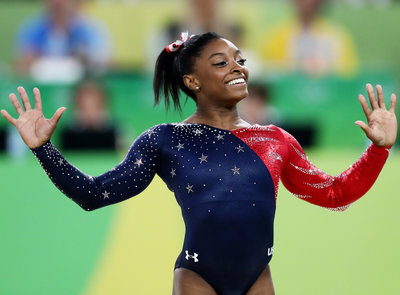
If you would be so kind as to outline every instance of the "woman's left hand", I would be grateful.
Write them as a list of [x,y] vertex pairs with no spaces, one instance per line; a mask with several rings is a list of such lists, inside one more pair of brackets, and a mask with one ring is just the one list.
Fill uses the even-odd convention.
[[356,121],[355,124],[361,127],[367,136],[375,145],[383,147],[392,146],[396,140],[397,132],[397,121],[395,113],[396,95],[392,94],[389,108],[387,111],[385,104],[382,88],[379,84],[376,88],[378,96],[378,101],[376,98],[373,86],[371,84],[367,84],[366,86],[372,110],[370,109],[364,96],[360,94],[359,97],[360,102],[367,119],[368,125],[362,121]]

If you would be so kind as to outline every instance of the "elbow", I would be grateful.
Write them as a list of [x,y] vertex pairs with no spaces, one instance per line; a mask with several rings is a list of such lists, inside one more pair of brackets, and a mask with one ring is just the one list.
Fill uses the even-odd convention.
[[89,211],[87,212],[92,211],[96,209],[97,209],[97,208],[85,206],[80,206],[84,211]]
[[337,212],[343,212],[347,210],[350,206],[352,204],[347,204],[349,205],[334,207],[335,208],[323,207],[324,208],[330,211]]
[[90,203],[76,203],[85,211],[93,211],[101,207],[96,204]]

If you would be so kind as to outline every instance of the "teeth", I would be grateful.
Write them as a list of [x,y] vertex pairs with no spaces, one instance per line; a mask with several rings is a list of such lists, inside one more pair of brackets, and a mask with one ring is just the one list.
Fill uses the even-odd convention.
[[239,79],[235,79],[227,83],[228,85],[232,85],[236,84],[245,83],[245,82],[244,78],[237,78]]

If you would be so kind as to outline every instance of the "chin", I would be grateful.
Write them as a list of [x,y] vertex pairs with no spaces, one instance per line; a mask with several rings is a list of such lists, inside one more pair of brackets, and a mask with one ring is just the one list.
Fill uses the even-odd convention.
[[235,96],[236,99],[240,101],[241,100],[247,97],[248,95],[248,93],[247,88],[246,90],[241,92],[242,93],[237,93]]
[[246,98],[248,95],[248,94],[247,90],[240,93],[235,93],[235,95],[232,95],[226,98],[227,101],[231,102],[231,105],[234,105],[238,103],[242,100]]

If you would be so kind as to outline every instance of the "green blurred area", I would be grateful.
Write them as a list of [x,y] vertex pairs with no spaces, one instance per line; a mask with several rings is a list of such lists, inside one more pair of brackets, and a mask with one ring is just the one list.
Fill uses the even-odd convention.
[[[64,295],[80,294],[92,275],[94,267],[99,258],[111,224],[113,207],[88,213],[60,193],[51,183],[33,156],[19,162],[0,155],[0,181],[2,206],[0,206],[0,294],[9,295],[66,294]],[[118,160],[115,155],[105,154],[86,155],[70,157],[73,162],[79,163],[79,167],[89,174],[99,174],[113,166]]]

